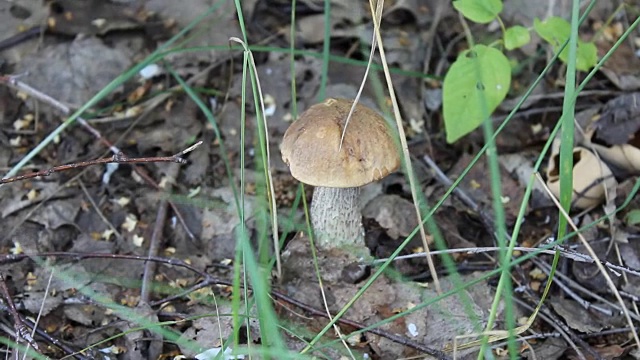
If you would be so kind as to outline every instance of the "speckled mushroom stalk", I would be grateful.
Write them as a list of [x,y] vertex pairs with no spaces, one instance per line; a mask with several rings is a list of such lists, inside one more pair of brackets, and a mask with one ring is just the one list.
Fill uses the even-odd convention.
[[380,179],[397,169],[400,163],[399,152],[384,119],[373,110],[362,105],[357,105],[348,124],[342,145],[340,143],[347,116],[354,101],[342,99],[327,99],[325,102],[311,106],[286,131],[281,147],[282,158],[289,167],[293,177],[305,183],[316,186],[311,206],[311,219],[318,249],[342,248],[357,254],[367,253],[361,215],[358,204],[360,187]]
[[362,223],[362,217],[359,208],[358,203],[360,191],[359,187],[342,188],[316,187],[314,190],[310,211],[311,220],[314,231],[316,246],[324,249],[337,247],[340,248],[365,248],[364,229]]

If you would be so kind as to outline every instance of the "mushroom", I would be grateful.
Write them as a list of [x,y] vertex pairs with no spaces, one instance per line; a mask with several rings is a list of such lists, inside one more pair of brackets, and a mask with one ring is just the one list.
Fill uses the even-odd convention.
[[358,202],[361,186],[377,181],[398,169],[400,164],[399,153],[388,126],[383,117],[373,110],[363,105],[357,104],[348,124],[341,147],[341,139],[347,117],[353,104],[352,100],[330,98],[323,102],[312,106],[302,114],[286,131],[281,147],[281,154],[284,161],[289,167],[293,177],[304,183],[315,186],[310,211],[312,226],[316,237],[316,246],[321,249],[346,248],[368,252],[364,240],[364,230]]

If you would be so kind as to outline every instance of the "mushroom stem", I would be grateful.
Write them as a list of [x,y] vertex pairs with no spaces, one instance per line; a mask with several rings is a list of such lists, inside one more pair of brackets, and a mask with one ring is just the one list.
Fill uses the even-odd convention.
[[318,248],[327,250],[337,248],[350,248],[360,250],[366,249],[364,238],[364,229],[362,223],[362,218],[358,203],[360,188],[356,187],[347,188],[315,187],[310,212],[311,220],[316,240],[315,243]]

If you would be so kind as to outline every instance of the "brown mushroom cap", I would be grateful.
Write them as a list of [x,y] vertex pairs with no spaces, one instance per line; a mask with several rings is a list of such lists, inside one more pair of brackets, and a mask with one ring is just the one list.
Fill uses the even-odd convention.
[[328,99],[324,102],[312,106],[302,114],[286,131],[281,148],[282,159],[289,166],[292,176],[300,181],[314,186],[343,188],[361,186],[378,180],[397,170],[400,164],[399,152],[383,117],[373,110],[361,104],[357,105],[348,124],[341,151],[338,151],[345,122],[353,101],[345,99]]

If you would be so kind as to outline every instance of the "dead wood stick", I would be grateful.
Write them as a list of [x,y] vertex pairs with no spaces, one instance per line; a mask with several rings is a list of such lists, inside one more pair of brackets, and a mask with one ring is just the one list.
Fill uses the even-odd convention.
[[[186,164],[187,160],[179,156],[185,152],[183,151],[175,155],[162,157],[151,157],[129,158],[121,153],[108,158],[95,159],[91,160],[67,164],[55,166],[48,169],[12,177],[0,179],[0,184],[4,184],[39,177],[44,177],[52,175],[54,173],[96,165],[113,163],[122,164],[132,164],[147,163],[168,162],[182,164]],[[200,141],[190,148],[192,150],[203,143]]]
[[[158,255],[162,243],[164,224],[165,226],[168,210],[168,200],[163,197],[158,208],[148,252],[148,257],[153,257]],[[153,287],[153,280],[156,268],[156,262],[146,261],[145,265],[141,293],[141,302],[148,304],[149,302]],[[175,181],[179,174],[180,167],[172,163],[167,172],[167,175],[169,179],[165,188],[165,192],[170,192]]]
[[[37,351],[40,352],[39,347],[31,335],[29,331],[25,325],[21,316],[18,311],[12,298],[6,283],[4,275],[0,272],[0,292],[4,298],[8,309],[14,321],[14,326],[16,338],[16,342],[19,343],[23,340],[25,341]],[[16,350],[16,357],[18,353]]]

